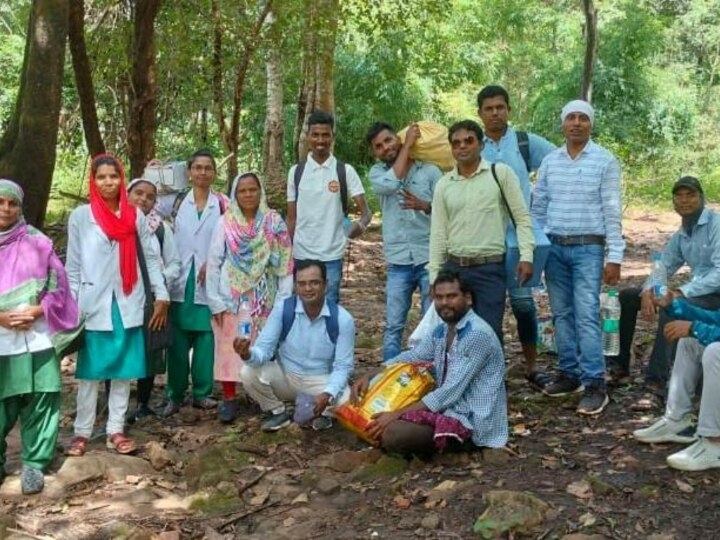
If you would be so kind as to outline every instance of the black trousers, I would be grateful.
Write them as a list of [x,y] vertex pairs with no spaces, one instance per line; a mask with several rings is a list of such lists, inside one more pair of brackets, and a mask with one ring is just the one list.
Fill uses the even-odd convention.
[[[641,306],[641,288],[633,287],[621,290],[619,296],[621,306],[620,329],[620,354],[616,357],[607,357],[608,364],[621,371],[628,372],[630,364],[631,351],[638,314]],[[658,324],[651,356],[645,374],[645,379],[649,382],[666,383],[669,378],[675,355],[677,343],[668,344],[664,337],[664,326],[673,319],[666,309],[660,309],[658,315]],[[706,309],[720,309],[720,293],[687,298],[688,302],[696,306]]]

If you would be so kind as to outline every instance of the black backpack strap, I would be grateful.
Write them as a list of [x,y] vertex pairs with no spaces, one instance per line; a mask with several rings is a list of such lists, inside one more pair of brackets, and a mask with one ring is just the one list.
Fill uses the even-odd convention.
[[177,194],[173,203],[172,209],[170,217],[171,223],[174,224],[180,208],[183,202],[187,196],[189,192],[190,188],[187,188]]
[[295,199],[296,205],[299,201],[299,185],[307,162],[304,160],[297,163],[294,174]]
[[160,246],[161,252],[161,256],[162,258],[162,253],[164,246],[165,231],[164,224],[162,221],[155,231],[155,234],[158,239]]
[[491,168],[491,172],[494,179],[500,191],[501,197],[506,208],[511,221],[514,227],[516,227],[516,223],[507,201],[503,190],[497,176],[496,171],[496,164],[492,162]]
[[531,172],[530,154],[529,143],[529,137],[527,132],[523,131],[516,131],[517,140],[518,144],[518,148],[525,163],[527,171]]
[[293,295],[284,300],[283,304],[282,321],[282,327],[279,342],[280,343],[284,342],[295,320],[295,307],[296,309],[297,296]]
[[348,212],[348,193],[346,171],[346,167],[344,163],[338,159],[335,160],[337,165],[336,170],[340,186],[340,190],[341,202],[343,211],[343,215],[347,216]]

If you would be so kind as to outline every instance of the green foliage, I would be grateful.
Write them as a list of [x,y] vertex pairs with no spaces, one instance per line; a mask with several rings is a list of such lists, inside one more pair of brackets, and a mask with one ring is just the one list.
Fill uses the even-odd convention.
[[[401,128],[414,120],[426,119],[448,124],[459,119],[476,117],[476,94],[484,84],[500,83],[510,91],[513,123],[561,144],[558,114],[563,104],[579,94],[585,41],[580,1],[477,0],[342,0],[335,59],[336,153],[364,175],[373,161],[363,137],[370,124],[380,119]],[[592,100],[597,112],[594,138],[615,153],[623,164],[626,203],[667,204],[669,185],[682,173],[701,177],[710,199],[720,196],[720,32],[720,4],[715,0],[607,0],[595,3],[598,10],[598,52]],[[156,23],[158,102],[157,157],[181,159],[200,146],[212,149],[221,157],[224,153],[213,102],[213,21],[208,0],[164,2]],[[272,47],[280,49],[284,76],[285,164],[293,163],[292,137],[301,82],[303,33],[308,0],[284,0],[276,4],[277,32],[264,28],[256,44],[256,54],[248,70],[243,99],[239,160],[241,169],[261,168],[266,100],[265,61]],[[93,72],[101,130],[108,150],[124,156],[129,109],[129,74],[134,2],[86,1],[86,40]],[[49,212],[59,217],[68,200],[59,197],[59,191],[79,193],[85,189],[87,152],[84,146],[77,94],[68,53],[55,180]],[[0,6],[0,131],[10,118],[18,90],[30,0],[5,0]],[[219,0],[223,47],[223,100],[229,122],[238,63],[249,31],[263,2],[259,0]]]

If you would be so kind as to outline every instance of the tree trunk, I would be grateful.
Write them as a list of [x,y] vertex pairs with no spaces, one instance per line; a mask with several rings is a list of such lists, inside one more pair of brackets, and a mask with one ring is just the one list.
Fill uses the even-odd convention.
[[585,17],[585,29],[586,43],[581,91],[581,98],[590,103],[592,102],[593,80],[593,76],[597,51],[597,11],[594,7],[592,0],[583,0],[583,9]]
[[157,93],[154,37],[155,33],[155,21],[162,0],[138,0],[135,4],[131,63],[130,110],[127,137],[127,147],[132,179],[141,176],[147,162],[153,158],[155,153],[155,144]]
[[233,97],[233,107],[231,112],[230,127],[226,122],[223,102],[222,79],[223,62],[222,39],[222,24],[217,0],[212,0],[211,9],[214,26],[213,31],[214,40],[213,45],[213,96],[219,131],[229,157],[228,162],[228,182],[238,174],[238,150],[240,135],[240,120],[246,80],[249,68],[260,39],[260,32],[272,6],[272,0],[266,0],[257,19],[247,33],[242,36],[242,53],[237,63],[235,83]]
[[26,192],[24,214],[27,221],[39,227],[43,224],[51,187],[55,161],[65,53],[65,46],[68,33],[69,8],[67,0],[34,0],[30,15],[19,89],[14,111],[0,142],[0,176],[16,180]]
[[105,147],[99,127],[91,69],[86,47],[84,31],[85,25],[85,17],[84,0],[70,0],[69,32],[69,45],[80,105],[82,121],[87,148],[91,156],[97,155],[105,152]]
[[265,190],[270,206],[276,208],[284,208],[286,199],[286,181],[283,156],[284,152],[283,80],[281,53],[283,42],[281,34],[278,30],[278,21],[272,12],[268,17],[268,22],[271,26],[270,35],[270,48],[266,65],[267,81],[267,92],[266,115],[264,130],[263,169],[265,176]]
[[305,7],[307,24],[303,46],[303,80],[298,99],[298,113],[295,131],[294,144],[297,160],[305,159],[307,152],[305,124],[309,115],[315,110],[322,110],[334,114],[334,55],[339,13],[340,9],[339,0],[306,0]]

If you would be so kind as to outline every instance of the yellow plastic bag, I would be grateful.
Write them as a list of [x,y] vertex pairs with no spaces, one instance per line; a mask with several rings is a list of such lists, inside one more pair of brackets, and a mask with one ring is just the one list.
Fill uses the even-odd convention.
[[378,444],[368,436],[365,430],[370,423],[373,415],[382,412],[392,412],[417,401],[429,392],[434,386],[434,379],[428,368],[432,363],[415,364],[411,363],[398,363],[390,366],[372,380],[369,389],[360,404],[356,405],[349,402],[334,411],[334,415],[342,426],[354,433],[364,440],[373,444]]
[[[450,171],[455,165],[455,161],[452,155],[451,147],[448,138],[448,130],[444,125],[429,121],[419,121],[417,124],[419,128],[421,136],[415,143],[411,149],[410,154],[412,158],[435,164],[443,171]],[[409,125],[398,133],[399,138],[404,142]]]

